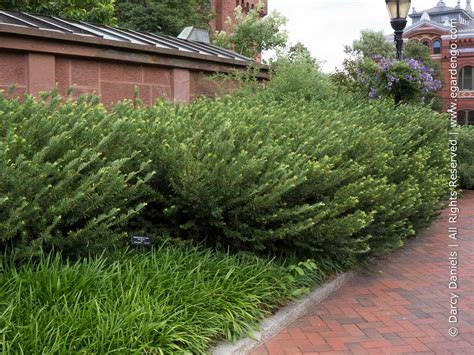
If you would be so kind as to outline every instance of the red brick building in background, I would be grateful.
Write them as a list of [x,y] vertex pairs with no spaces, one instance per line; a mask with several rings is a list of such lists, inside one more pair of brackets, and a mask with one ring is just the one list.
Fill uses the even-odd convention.
[[[10,11],[0,11],[0,90],[6,91],[15,83],[16,89],[14,95],[21,96],[25,93],[36,95],[42,91],[50,91],[57,86],[62,94],[66,94],[69,88],[73,88],[73,97],[91,92],[99,95],[104,103],[108,105],[120,100],[139,98],[146,104],[151,104],[163,97],[176,102],[188,102],[201,95],[214,96],[219,89],[208,77],[216,73],[228,73],[238,70],[245,70],[253,60],[232,51],[217,47],[209,43],[209,34],[204,30],[188,28],[178,37],[159,35],[63,19],[57,17],[37,15]],[[266,67],[262,66],[259,78],[266,79],[268,75]]]
[[450,40],[451,22],[455,20],[458,33],[458,41],[459,55],[457,59],[459,78],[458,82],[460,92],[457,104],[458,118],[458,123],[462,125],[474,125],[474,18],[471,6],[471,0],[467,0],[463,7],[459,0],[454,8],[446,5],[445,1],[439,0],[435,7],[418,12],[414,7],[410,16],[413,24],[405,30],[404,36],[405,40],[416,40],[428,47],[432,58],[440,63],[444,78],[444,86],[441,92],[441,96],[443,103],[443,110],[447,111],[451,106],[450,85],[451,72],[449,72],[451,59],[449,51],[450,47]]
[[212,31],[224,31],[228,32],[229,29],[226,22],[229,17],[233,19],[234,12],[237,6],[241,7],[244,13],[248,13],[250,10],[255,8],[260,1],[264,4],[264,9],[262,13],[262,17],[266,15],[268,11],[268,0],[211,0],[212,11],[215,15],[214,19],[212,20],[210,24]]

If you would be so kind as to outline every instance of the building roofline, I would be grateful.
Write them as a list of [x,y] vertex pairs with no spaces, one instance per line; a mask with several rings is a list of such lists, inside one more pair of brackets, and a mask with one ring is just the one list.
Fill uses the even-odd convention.
[[[37,26],[33,23],[29,24],[24,20],[19,20],[20,24],[5,23],[0,22],[0,36],[30,37],[47,41],[52,41],[72,43],[83,45],[152,54],[206,62],[210,62],[218,64],[224,64],[237,67],[246,67],[255,62],[254,61],[237,53],[209,44],[204,44],[196,42],[179,39],[169,36],[163,36],[126,30],[104,26],[97,27],[97,30],[106,32],[111,30],[119,34],[123,33],[124,40],[119,40],[104,38],[99,35],[75,33],[66,29],[63,30],[56,25],[59,29],[43,28]],[[58,18],[42,16],[41,20],[45,22],[45,18],[58,21],[64,21],[66,26],[69,24],[79,28],[83,24],[91,27],[92,31],[97,25],[95,25],[74,21],[63,20]],[[154,45],[146,44],[149,40],[156,41],[161,41],[170,47],[168,48],[159,47]],[[36,16],[28,14],[0,11],[1,14],[12,15],[9,13],[28,16]],[[135,37],[139,41],[130,41],[125,37]],[[265,71],[269,69],[267,65],[260,65],[261,69]],[[204,52],[212,54],[203,54],[199,52]],[[0,49],[2,46],[2,41],[0,41]],[[20,23],[25,22],[24,26]]]
[[[231,73],[237,70],[246,70],[246,67],[239,63],[229,63],[229,60],[220,62],[216,61],[211,61],[206,58],[196,58],[196,55],[192,56],[178,56],[168,51],[150,51],[136,50],[135,45],[124,45],[112,47],[101,45],[95,45],[88,42],[72,41],[64,40],[63,36],[57,36],[39,37],[26,33],[26,35],[20,35],[17,33],[12,33],[2,32],[0,24],[0,52],[4,50],[19,52],[47,54],[69,58],[81,58],[91,60],[95,60],[119,62],[191,70],[202,72],[217,73]],[[268,66],[260,66],[258,77],[264,79],[268,78]]]
[[439,11],[433,11],[437,8],[436,7],[428,9],[409,14],[408,16],[413,19],[414,18],[420,17],[426,12],[430,15],[441,15],[455,13],[461,13],[467,16],[471,19],[474,19],[474,18],[473,14],[469,13],[469,12],[462,8],[455,8],[447,7],[447,9]]
[[422,20],[406,28],[404,32],[404,36],[409,33],[416,30],[424,25],[428,25],[429,27],[433,27],[439,30],[446,32],[448,31],[448,28],[444,26],[443,25],[431,20]]

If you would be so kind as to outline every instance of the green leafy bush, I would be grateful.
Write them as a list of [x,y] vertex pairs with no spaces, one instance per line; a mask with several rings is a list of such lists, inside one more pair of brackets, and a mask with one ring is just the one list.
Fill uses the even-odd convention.
[[446,144],[447,119],[422,106],[396,106],[386,101],[368,103],[351,96],[339,94],[325,100],[313,101],[298,99],[271,101],[268,96],[245,99],[228,97],[214,101],[200,100],[189,106],[174,107],[163,102],[148,110],[149,121],[154,121],[153,134],[148,151],[152,153],[151,160],[160,163],[153,167],[158,172],[152,186],[164,197],[164,204],[153,205],[147,212],[150,220],[182,238],[193,238],[211,245],[228,246],[240,250],[265,251],[331,256],[338,260],[368,253],[379,253],[399,247],[404,240],[429,222],[437,210],[446,185]]
[[458,131],[459,132],[458,141],[459,155],[458,159],[459,165],[459,173],[461,180],[460,182],[462,187],[468,189],[474,189],[474,127],[472,126],[460,127]]
[[387,101],[366,102],[348,94],[335,92],[324,99],[311,99],[300,92],[286,97],[270,89],[252,97],[230,96],[215,100],[199,100],[189,105],[175,105],[162,101],[149,108],[141,108],[123,103],[108,112],[92,98],[61,104],[54,95],[48,104],[36,103],[29,97],[24,103],[0,99],[2,118],[0,221],[2,243],[37,249],[45,244],[71,249],[112,244],[127,231],[139,229],[154,233],[195,240],[213,246],[267,253],[295,253],[310,258],[331,257],[335,260],[351,260],[367,253],[376,254],[399,247],[404,240],[429,222],[437,210],[446,185],[446,141],[447,119],[422,106],[397,106]]
[[230,95],[244,98],[245,99],[257,95],[262,100],[271,102],[276,101],[296,99],[317,100],[323,100],[332,96],[339,90],[332,80],[330,76],[321,71],[320,62],[311,56],[311,52],[301,43],[298,43],[293,46],[277,51],[277,55],[272,59],[268,69],[269,80],[263,82],[258,77],[261,71],[261,67],[257,64],[249,66],[246,71],[234,71],[230,74],[222,74],[214,75],[211,79],[218,89],[219,96]]
[[335,93],[336,89],[335,85],[331,82],[329,76],[321,72],[319,63],[312,57],[308,49],[301,44],[297,44],[285,52],[280,52],[272,64],[270,72],[270,80],[265,86],[265,90],[262,94],[271,96],[271,99],[275,100],[287,99],[292,97],[303,98],[307,100],[323,100],[328,98]]
[[128,251],[108,259],[101,257],[66,263],[59,257],[45,257],[17,268],[9,259],[0,261],[0,347],[4,354],[74,353],[101,354],[115,353],[180,354],[204,354],[218,338],[236,339],[254,329],[259,320],[270,313],[274,307],[309,289],[315,282],[324,280],[327,275],[339,271],[339,267],[328,264],[320,264],[309,272],[294,272],[279,262],[260,259],[250,255],[232,255],[205,250],[190,246],[166,243],[152,252],[142,253]]
[[46,101],[37,102],[31,97],[26,97],[24,101],[6,99],[0,93],[0,245],[28,255],[54,246],[73,249],[78,252],[112,244],[123,236],[123,228],[129,219],[141,211],[151,197],[147,182],[151,176],[150,164],[138,149],[137,143],[141,138],[130,120],[118,114],[108,114],[96,98],[82,98],[76,103],[70,102],[62,103],[56,93]]

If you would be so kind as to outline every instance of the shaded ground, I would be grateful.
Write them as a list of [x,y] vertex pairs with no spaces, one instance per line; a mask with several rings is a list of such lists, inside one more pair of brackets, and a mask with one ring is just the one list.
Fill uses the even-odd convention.
[[[467,191],[460,203],[459,234],[458,247],[450,247],[450,242],[457,243],[448,237],[448,218],[449,210],[445,210],[440,218],[418,238],[410,241],[404,248],[392,254],[375,266],[372,273],[357,276],[328,299],[313,308],[308,314],[300,318],[284,330],[254,351],[250,355],[305,354],[407,354],[411,353],[442,354],[474,354],[474,191]],[[450,290],[448,286],[450,281],[450,251],[458,251],[458,289]],[[457,299],[452,293],[458,296],[458,324],[448,322],[451,312],[451,300]],[[453,337],[449,335],[449,330],[453,325],[459,329],[459,335]]]

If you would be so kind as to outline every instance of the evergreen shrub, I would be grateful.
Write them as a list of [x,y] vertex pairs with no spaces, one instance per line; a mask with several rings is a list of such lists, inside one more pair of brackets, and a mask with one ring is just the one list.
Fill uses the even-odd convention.
[[269,96],[249,98],[227,97],[216,100],[200,100],[191,105],[175,107],[166,103],[160,103],[148,111],[149,121],[155,121],[149,150],[157,174],[153,180],[153,188],[162,195],[164,204],[154,204],[147,212],[148,218],[161,226],[166,225],[172,235],[196,239],[211,245],[228,246],[240,250],[309,254],[313,256],[331,256],[335,258],[352,258],[367,253],[378,254],[401,246],[405,239],[430,222],[439,207],[439,202],[445,192],[447,157],[446,143],[447,119],[423,106],[397,106],[386,100],[367,102],[346,94],[336,94],[323,100],[309,100],[296,97],[273,101]]
[[349,94],[335,92],[322,100],[312,100],[297,94],[275,99],[273,93],[249,97],[223,97],[214,101],[202,99],[188,105],[175,105],[162,101],[149,108],[137,108],[124,102],[108,112],[92,98],[83,98],[77,103],[61,103],[55,95],[46,103],[36,103],[29,97],[22,103],[1,98],[0,149],[0,228],[2,244],[36,247],[45,243],[71,248],[114,243],[123,236],[122,232],[140,229],[187,239],[193,239],[208,245],[264,253],[294,253],[314,258],[353,259],[361,255],[382,253],[396,248],[433,218],[445,191],[447,158],[446,140],[447,122],[445,117],[423,106],[394,105],[390,100],[365,101]]
[[29,95],[23,100],[9,100],[0,93],[0,244],[22,254],[31,255],[52,247],[73,249],[77,252],[113,244],[125,234],[123,228],[130,217],[137,215],[145,206],[152,195],[147,183],[151,176],[150,164],[137,148],[136,142],[140,137],[131,121],[115,113],[109,114],[95,97],[83,97],[77,102],[62,102],[59,96],[55,93],[37,102]]

